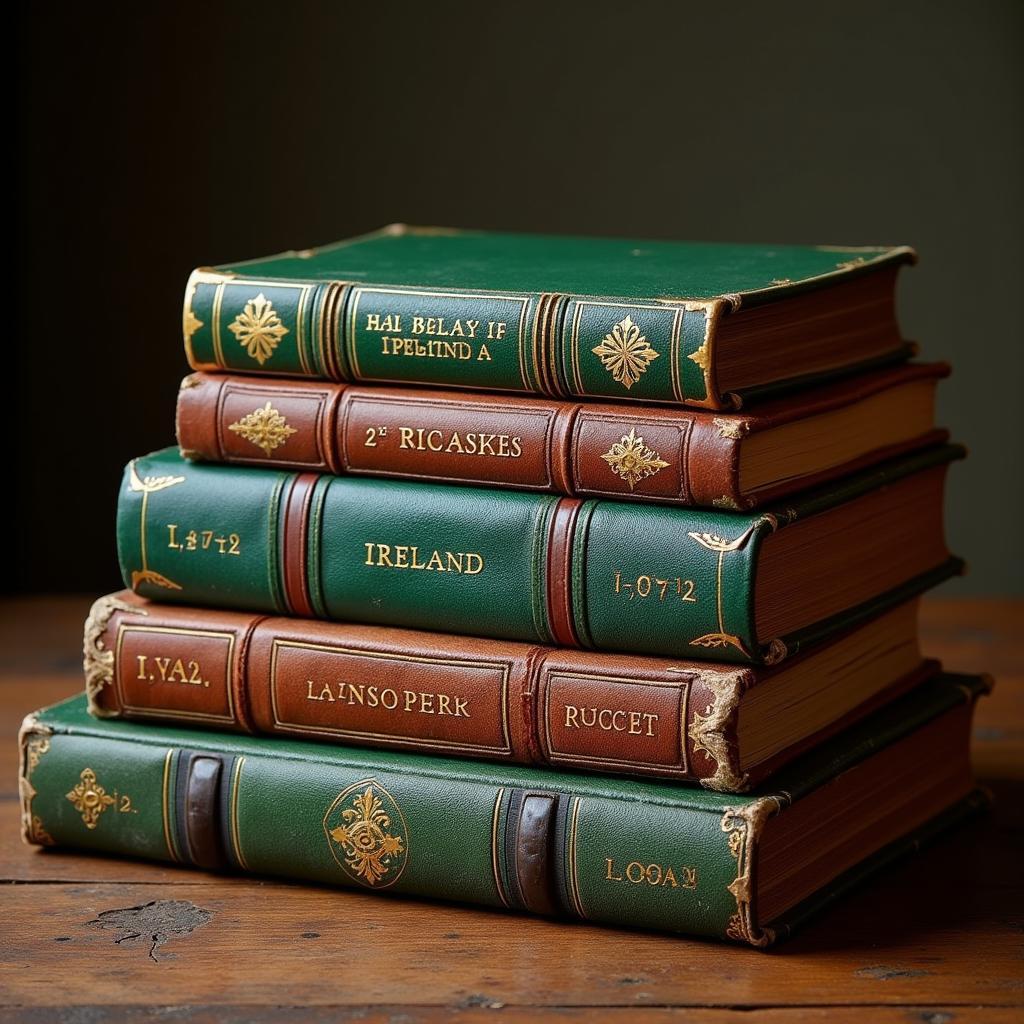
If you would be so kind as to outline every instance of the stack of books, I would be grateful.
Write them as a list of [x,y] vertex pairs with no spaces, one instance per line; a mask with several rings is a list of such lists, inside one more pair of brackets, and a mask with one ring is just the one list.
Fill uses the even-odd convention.
[[397,227],[334,245],[193,273],[187,285],[182,326],[192,372],[180,385],[176,447],[133,460],[118,500],[117,543],[126,591],[97,600],[85,626],[86,694],[29,717],[21,734],[25,839],[126,855],[768,945],[873,870],[980,805],[969,762],[970,715],[986,678],[945,674],[918,649],[917,597],[962,568],[945,546],[942,509],[947,467],[963,454],[934,423],[934,395],[947,366],[912,362],[895,320],[895,276],[914,253],[906,248],[778,247],[536,237]]

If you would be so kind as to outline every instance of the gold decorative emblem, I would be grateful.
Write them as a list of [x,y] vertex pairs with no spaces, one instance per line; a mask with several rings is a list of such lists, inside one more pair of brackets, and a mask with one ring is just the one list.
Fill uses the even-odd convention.
[[613,444],[608,452],[601,455],[602,459],[607,462],[613,473],[627,482],[631,491],[639,481],[655,475],[662,469],[668,467],[669,463],[661,459],[659,453],[645,445],[643,437],[636,435],[634,426],[628,435],[623,435],[620,441]]
[[195,316],[192,306],[195,295],[197,281],[190,279],[186,291],[182,321],[184,339],[187,350],[191,353],[191,345],[193,334],[205,325]]
[[720,437],[737,440],[742,439],[749,431],[749,423],[744,420],[739,420],[715,417],[713,420],[714,426],[718,428]]
[[121,611],[147,616],[148,612],[111,596],[104,596],[94,602],[85,622],[83,634],[83,664],[88,702],[90,713],[97,717],[111,717],[113,713],[99,706],[98,698],[102,689],[113,681],[115,653],[106,647],[104,638],[110,619],[116,612]]
[[637,382],[653,360],[659,357],[659,353],[652,348],[638,326],[628,316],[613,327],[598,346],[591,351],[600,358],[603,365],[611,374],[614,380],[623,385],[628,390]]
[[292,435],[298,431],[287,424],[286,418],[267,401],[264,407],[255,409],[238,421],[229,425],[229,429],[264,451],[268,457]]
[[185,336],[186,342],[190,342],[194,333],[204,326],[204,323],[197,318],[190,307],[186,309],[183,321],[183,332]]
[[690,641],[691,645],[712,649],[730,646],[734,647],[745,655],[749,654],[738,636],[727,632],[724,623],[724,615],[722,581],[723,563],[726,554],[743,548],[754,533],[761,525],[767,523],[773,530],[778,526],[775,518],[769,515],[761,517],[738,537],[730,541],[710,532],[688,532],[688,536],[703,547],[718,554],[716,578],[716,596],[718,627],[717,631],[705,634]]
[[37,721],[34,716],[29,715],[24,721],[19,732],[19,745],[21,752],[19,780],[19,792],[21,803],[21,812],[22,834],[25,842],[40,845],[54,845],[54,841],[45,828],[39,816],[33,813],[32,802],[37,793],[31,782],[31,778],[43,755],[49,751],[51,730]]
[[324,818],[323,825],[333,858],[352,880],[362,885],[383,888],[394,884],[402,873],[408,858],[408,830],[400,808],[391,795],[375,780],[369,778],[347,788],[333,801]]
[[93,770],[87,767],[81,772],[80,781],[66,796],[80,814],[85,825],[90,830],[96,827],[99,816],[110,806],[114,804],[114,798],[107,794],[103,786],[99,784]]
[[769,945],[776,939],[773,930],[759,926],[753,911],[753,866],[757,842],[766,820],[781,810],[787,802],[785,798],[772,796],[755,800],[743,806],[726,808],[719,826],[726,835],[730,854],[737,863],[735,878],[726,888],[736,901],[736,912],[730,916],[726,931],[727,938],[761,947]]
[[243,310],[228,327],[238,341],[246,350],[247,354],[262,366],[273,354],[282,338],[288,331],[268,299],[260,292],[257,296],[246,303]]
[[181,590],[181,586],[158,572],[148,568],[146,544],[146,520],[149,495],[184,482],[184,476],[148,476],[140,478],[137,473],[135,461],[129,465],[129,490],[133,492],[141,492],[143,496],[140,511],[140,541],[142,569],[131,571],[131,588],[137,591],[139,583],[148,582],[166,589]]
[[710,353],[707,339],[706,338],[699,348],[688,356],[689,359],[697,364],[706,376],[710,368]]

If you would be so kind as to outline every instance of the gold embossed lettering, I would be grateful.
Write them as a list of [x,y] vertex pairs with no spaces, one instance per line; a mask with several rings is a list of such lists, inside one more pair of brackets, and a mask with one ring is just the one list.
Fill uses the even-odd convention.
[[368,566],[401,569],[449,572],[464,575],[479,575],[485,567],[485,561],[482,554],[474,552],[458,552],[433,550],[425,563],[421,558],[419,546],[385,544],[372,542],[364,542],[366,554],[363,564]]
[[402,328],[401,314],[388,314],[383,317],[375,313],[367,314],[366,330],[372,332],[378,333],[385,332],[400,332]]
[[219,535],[213,530],[189,529],[182,540],[178,537],[179,524],[167,524],[168,534],[167,548],[181,552],[202,552],[211,551],[220,555],[241,555],[241,538],[239,534]]
[[[399,447],[404,450],[442,452],[449,454],[472,455],[485,457],[518,458],[522,456],[522,438],[518,436],[480,432],[461,433],[455,430],[447,434],[440,429],[426,429],[421,427],[399,426]],[[365,446],[376,447],[376,435],[373,428],[368,428]],[[385,436],[383,427],[379,436]]]
[[637,597],[645,599],[655,594],[660,602],[673,598],[688,603],[697,603],[698,599],[695,593],[695,584],[693,580],[679,578],[669,579],[662,579],[650,574],[642,574],[631,580],[626,580],[620,571],[613,571],[613,592],[618,595],[626,595],[629,601]]
[[334,690],[331,683],[318,684],[312,680],[307,680],[306,700],[319,702],[340,703],[349,706],[357,705],[400,712],[464,718],[472,717],[468,709],[468,697],[442,693],[407,690],[397,691],[391,688],[380,689],[376,686],[363,683],[339,682]]
[[655,727],[660,717],[658,713],[642,712],[633,710],[575,706],[571,704],[565,704],[565,728],[597,728],[603,731],[625,732],[631,735],[643,735],[653,738],[656,734]]
[[663,865],[659,863],[645,863],[639,860],[630,861],[624,871],[616,866],[614,858],[605,858],[605,880],[613,882],[627,881],[636,885],[646,885],[652,888],[671,889],[696,890],[698,883],[697,867],[682,865]]

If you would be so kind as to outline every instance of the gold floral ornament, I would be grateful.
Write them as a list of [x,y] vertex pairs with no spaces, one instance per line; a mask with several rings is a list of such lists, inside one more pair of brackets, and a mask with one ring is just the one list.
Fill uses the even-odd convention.
[[661,459],[659,453],[644,444],[644,437],[636,435],[634,426],[628,435],[623,435],[620,441],[612,445],[608,452],[601,455],[602,459],[607,462],[614,474],[625,480],[632,492],[637,483],[656,474],[662,469],[668,467],[669,463]]
[[166,589],[181,590],[181,586],[155,570],[149,569],[148,564],[146,542],[146,522],[149,495],[184,482],[185,476],[148,476],[139,478],[134,460],[129,467],[129,490],[133,492],[141,492],[143,496],[140,511],[140,549],[142,565],[141,570],[133,570],[131,576],[131,586],[134,592],[142,582],[148,582]]
[[332,805],[324,819],[324,828],[330,842],[332,854],[350,877],[361,884],[373,887],[382,882],[384,887],[393,884],[402,872],[407,856],[407,831],[399,806],[384,788],[370,779],[344,790]]
[[246,350],[247,354],[262,366],[273,354],[285,334],[289,333],[268,299],[261,291],[257,296],[246,303],[243,310],[228,327],[238,341]]
[[114,804],[114,798],[107,794],[103,786],[98,783],[97,778],[93,770],[87,767],[81,772],[80,781],[66,796],[80,814],[86,827],[90,830],[96,828],[99,816],[110,806]]
[[204,326],[204,323],[197,318],[189,305],[185,310],[183,317],[183,332],[185,337],[186,343],[191,343],[192,337],[198,330]]
[[289,437],[298,431],[288,424],[286,418],[267,401],[264,407],[256,409],[236,422],[229,425],[229,429],[265,452],[268,457],[286,442]]
[[711,365],[708,341],[705,339],[699,348],[687,357],[696,364],[706,376]]
[[600,358],[603,365],[611,374],[614,380],[623,385],[628,390],[637,382],[653,360],[659,357],[659,353],[652,348],[638,326],[628,316],[613,327],[598,346],[591,351]]

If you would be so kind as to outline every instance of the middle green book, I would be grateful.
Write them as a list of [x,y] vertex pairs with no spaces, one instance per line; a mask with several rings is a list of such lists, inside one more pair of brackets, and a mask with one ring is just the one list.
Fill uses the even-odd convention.
[[945,470],[964,450],[943,444],[830,484],[755,514],[660,507],[609,501],[190,463],[171,448],[135,460],[127,466],[118,504],[118,552],[125,584],[151,600],[325,618],[647,654],[769,664],[917,594],[960,570],[945,546],[942,513]]

